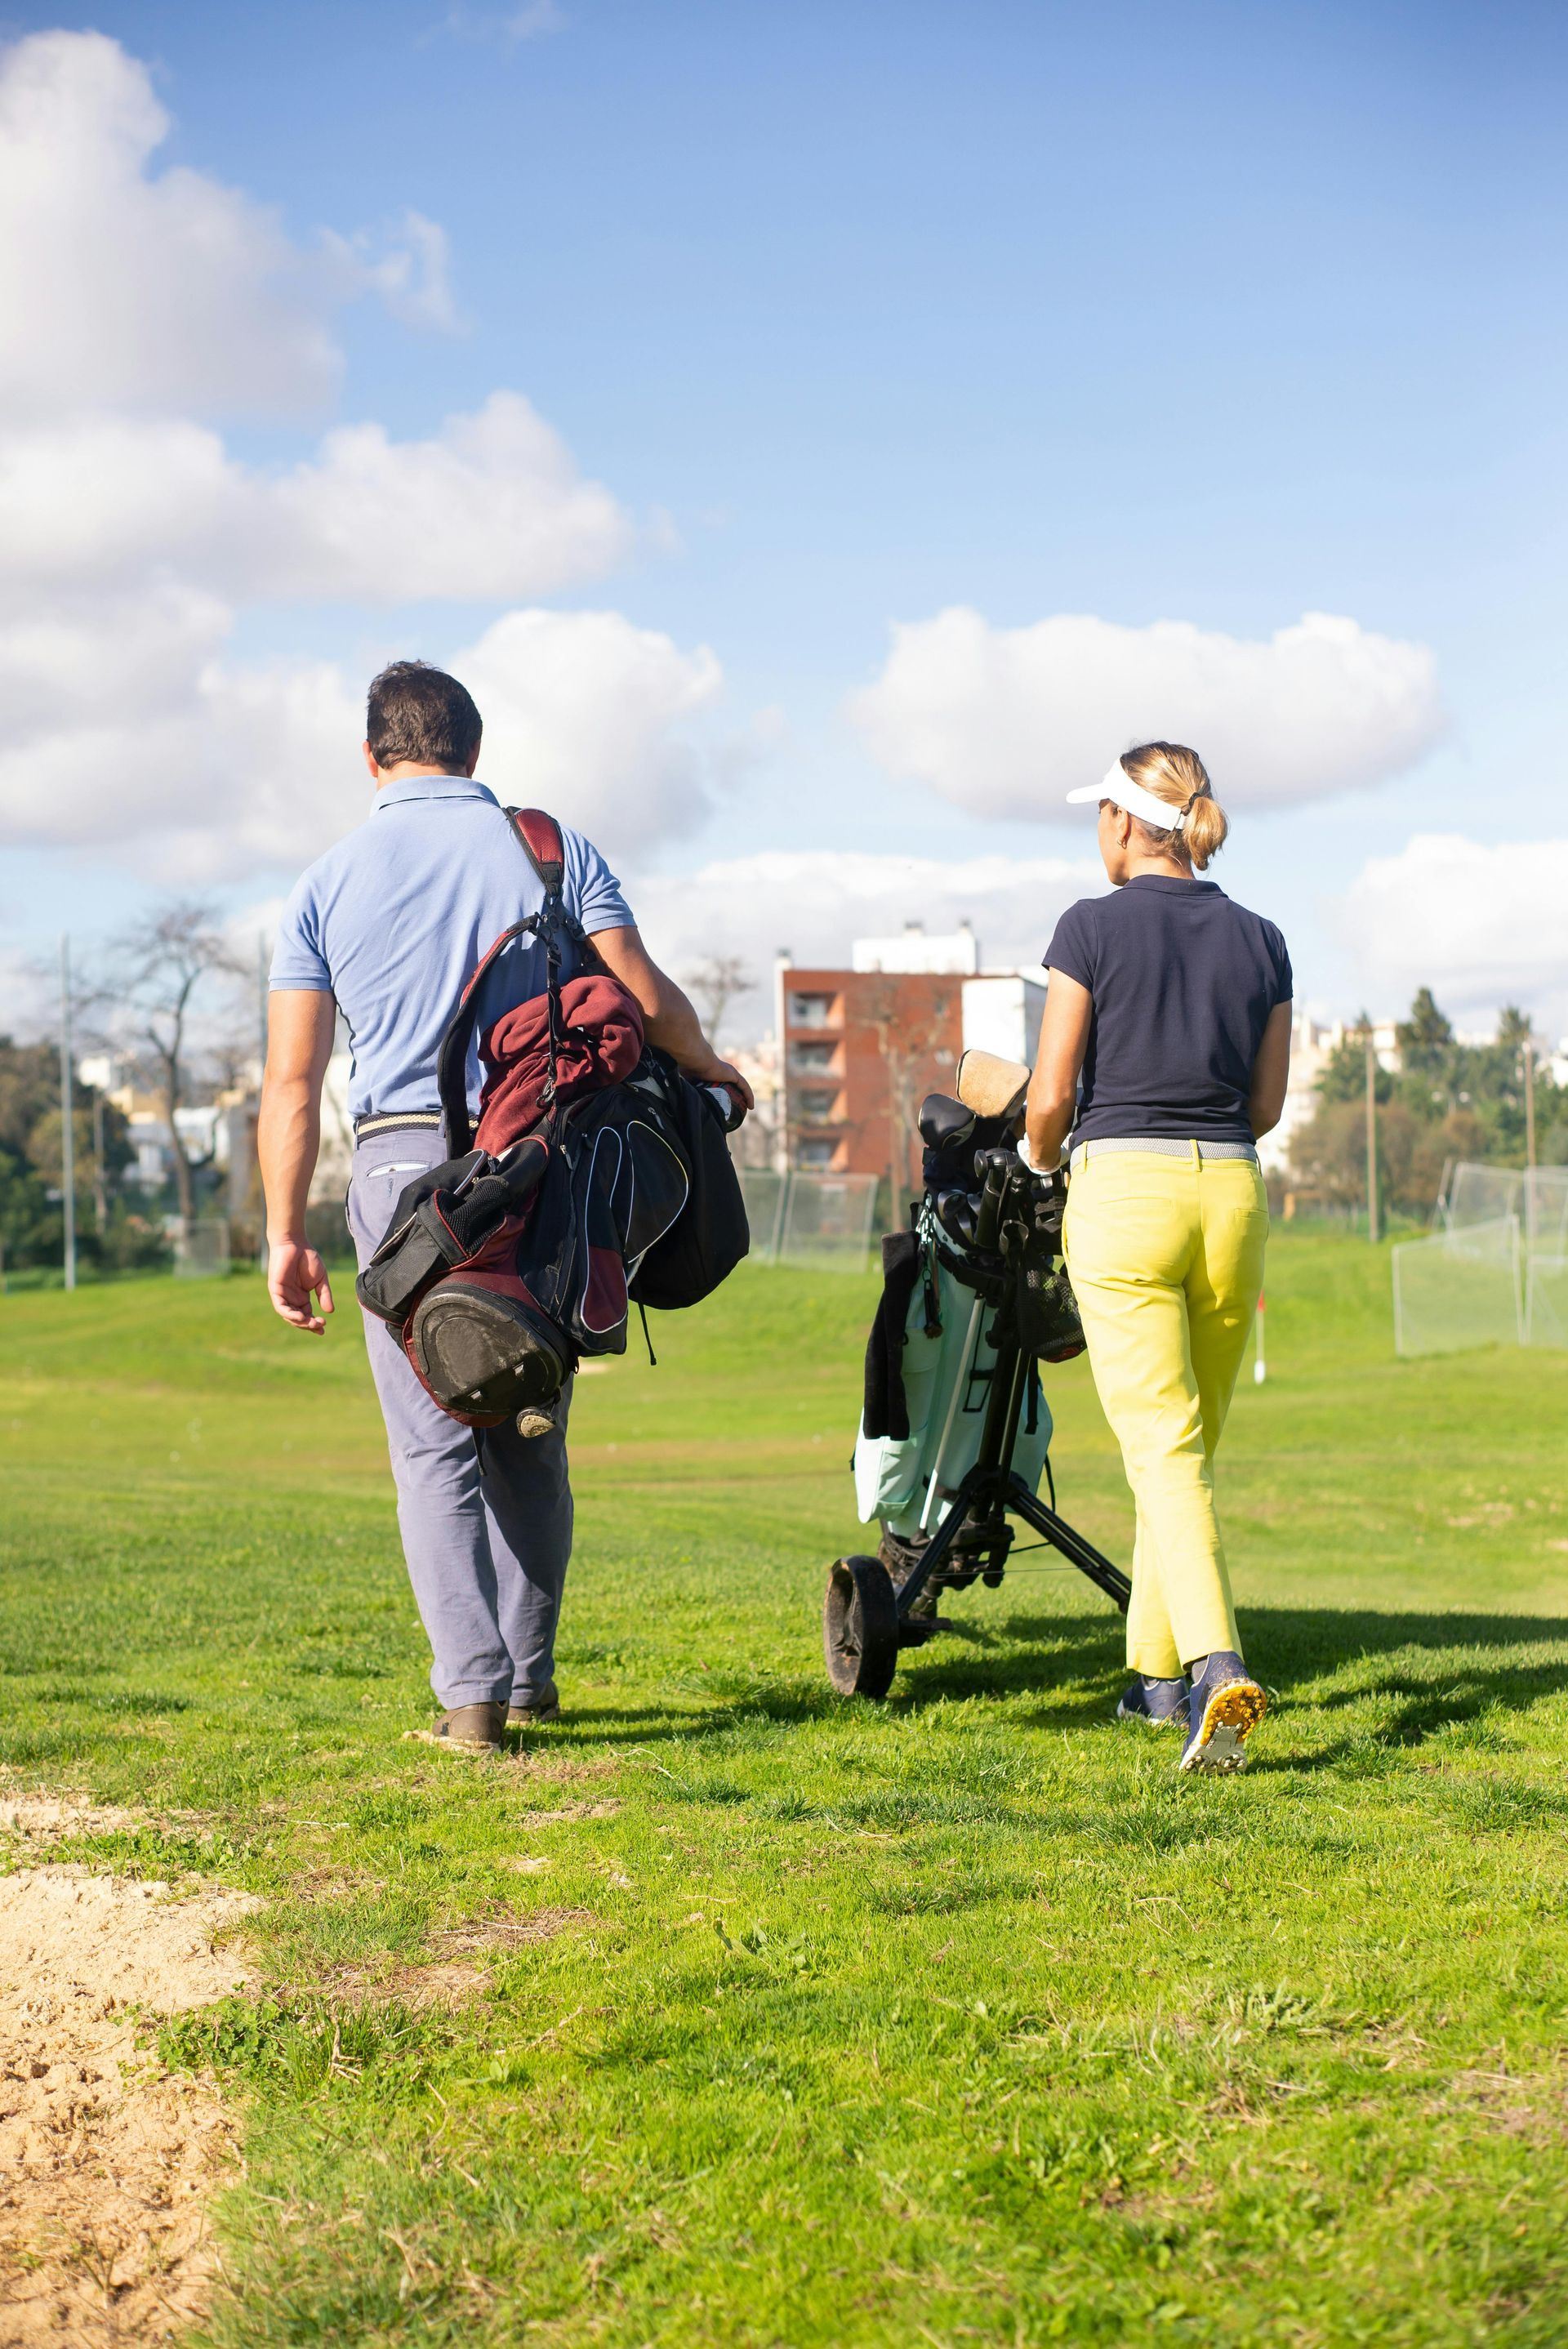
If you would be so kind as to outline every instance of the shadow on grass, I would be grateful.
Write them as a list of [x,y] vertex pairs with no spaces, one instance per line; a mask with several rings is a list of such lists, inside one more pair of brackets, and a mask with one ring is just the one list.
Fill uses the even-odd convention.
[[[1254,1608],[1246,1610],[1245,1632],[1253,1666],[1271,1688],[1331,1713],[1378,1699],[1384,1707],[1376,1735],[1383,1745],[1412,1745],[1495,1708],[1522,1713],[1568,1689],[1568,1619],[1531,1615]],[[1109,1613],[1080,1616],[1012,1616],[985,1626],[965,1620],[903,1666],[894,1691],[912,1707],[971,1696],[1035,1696],[1043,1700],[1028,1716],[1039,1727],[1085,1725],[1085,1699],[1114,1696],[1126,1674],[1121,1622]],[[1355,1672],[1348,1684],[1311,1687],[1372,1661],[1374,1669]]]

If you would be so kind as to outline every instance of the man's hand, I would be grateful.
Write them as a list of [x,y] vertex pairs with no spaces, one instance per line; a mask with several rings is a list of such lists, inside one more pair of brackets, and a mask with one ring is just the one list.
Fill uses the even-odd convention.
[[668,1052],[684,1073],[695,1082],[722,1085],[737,1093],[749,1112],[756,1106],[752,1090],[737,1068],[718,1057],[703,1031],[695,1009],[682,989],[651,960],[634,925],[592,934],[592,942],[607,968],[635,999],[644,1013],[645,1033],[649,1041]]
[[329,1278],[320,1255],[301,1239],[269,1241],[267,1277],[269,1293],[274,1310],[289,1324],[315,1334],[324,1334],[325,1319],[335,1310]]
[[683,1072],[695,1083],[721,1086],[740,1099],[748,1112],[756,1107],[752,1090],[745,1078],[734,1065],[712,1054],[699,1066],[683,1065]]

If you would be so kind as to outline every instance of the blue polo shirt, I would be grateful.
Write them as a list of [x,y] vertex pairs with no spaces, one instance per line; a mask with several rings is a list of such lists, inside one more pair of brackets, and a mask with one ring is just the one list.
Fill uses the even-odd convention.
[[[270,976],[270,988],[333,993],[348,1029],[352,1052],[350,1109],[354,1116],[437,1107],[437,1063],[440,1041],[472,970],[489,946],[513,923],[542,909],[542,887],[494,795],[479,781],[459,775],[419,775],[382,785],[366,822],[325,854],[300,877],[284,908]],[[602,854],[583,835],[562,825],[565,906],[588,933],[631,926],[634,918]],[[545,988],[544,950],[530,937],[507,951],[487,980],[480,1025]],[[470,1057],[470,1100],[478,1099],[478,1054]]]
[[1292,968],[1284,940],[1274,924],[1240,905],[1212,883],[1145,873],[1105,896],[1080,901],[1062,914],[1044,961],[1086,988],[1093,1003],[1073,1141],[1152,1138],[1252,1143],[1248,1110],[1253,1069],[1270,1015],[1294,994]]

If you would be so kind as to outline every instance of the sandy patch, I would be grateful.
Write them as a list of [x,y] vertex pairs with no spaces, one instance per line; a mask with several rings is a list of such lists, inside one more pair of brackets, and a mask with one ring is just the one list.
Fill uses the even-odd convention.
[[[144,2021],[217,2001],[243,1983],[244,1967],[234,1948],[215,1946],[215,1938],[256,1904],[250,1896],[206,1887],[189,1894],[60,1865],[23,1868],[0,1879],[0,2344],[162,2341],[180,2332],[201,2308],[215,2260],[205,2228],[205,2200],[233,2161],[233,2125],[210,2089],[163,2074],[152,2054],[136,2046],[130,2009]],[[83,1829],[83,1808],[63,1805],[64,1822],[44,1819],[41,1797],[25,1831],[47,1836]]]
[[520,1831],[526,1832],[562,1823],[609,1817],[618,1813],[623,1806],[618,1800],[609,1799],[597,1802],[573,1802],[557,1808],[536,1810],[522,1814],[513,1823]]
[[152,1823],[147,1816],[119,1807],[96,1806],[77,1797],[0,1793],[0,1830],[49,1844],[72,1836],[139,1831]]

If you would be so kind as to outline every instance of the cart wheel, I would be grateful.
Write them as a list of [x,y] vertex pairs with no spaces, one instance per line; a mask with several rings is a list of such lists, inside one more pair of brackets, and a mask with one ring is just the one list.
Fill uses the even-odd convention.
[[838,1692],[880,1699],[886,1695],[895,1674],[899,1648],[899,1625],[894,1593],[886,1568],[877,1557],[856,1556],[839,1560],[830,1570],[822,1612],[824,1652],[829,1678]]

